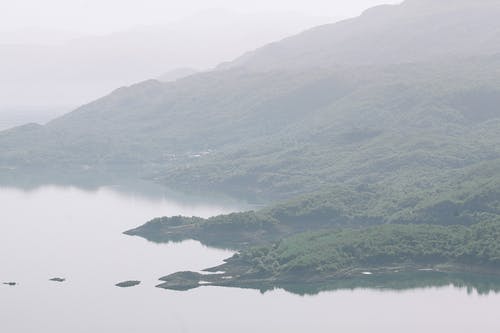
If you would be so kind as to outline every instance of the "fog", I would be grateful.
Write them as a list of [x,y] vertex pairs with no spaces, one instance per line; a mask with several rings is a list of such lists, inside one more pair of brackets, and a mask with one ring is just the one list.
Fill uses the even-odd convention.
[[42,2],[24,0],[0,3],[0,72],[2,76],[0,83],[0,129],[21,124],[30,121],[43,123],[54,117],[107,94],[117,88],[152,78],[167,77],[177,78],[180,67],[207,71],[222,62],[231,60],[248,51],[318,25],[334,22],[347,17],[356,15],[368,7],[379,3],[396,1],[258,1],[254,2],[232,1],[198,1],[168,2],[152,0],[140,2],[134,1],[46,1]]

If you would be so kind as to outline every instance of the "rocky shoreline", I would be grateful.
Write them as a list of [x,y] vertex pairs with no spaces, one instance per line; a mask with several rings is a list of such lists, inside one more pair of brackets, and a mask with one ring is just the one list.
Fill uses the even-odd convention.
[[479,266],[468,266],[450,263],[431,265],[401,264],[382,267],[355,267],[337,271],[317,273],[308,272],[272,275],[256,271],[251,267],[236,259],[230,258],[224,264],[197,272],[188,271],[178,272],[160,278],[161,283],[155,287],[169,290],[184,291],[206,286],[228,287],[258,289],[263,292],[279,288],[301,294],[314,294],[323,290],[366,288],[385,289],[402,289],[413,288],[421,286],[443,286],[447,285],[464,286],[470,286],[479,290],[490,289],[500,293],[500,271]]

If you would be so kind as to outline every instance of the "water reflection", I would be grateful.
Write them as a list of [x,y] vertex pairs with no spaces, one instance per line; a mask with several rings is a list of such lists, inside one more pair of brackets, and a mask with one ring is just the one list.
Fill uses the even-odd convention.
[[103,189],[108,189],[114,192],[129,196],[134,196],[149,200],[167,199],[179,202],[188,202],[192,204],[206,204],[231,206],[239,209],[246,209],[252,207],[251,205],[218,192],[208,193],[202,193],[186,188],[173,190],[149,179],[144,179],[141,171],[131,168],[110,172],[95,170],[87,170],[84,165],[76,173],[75,170],[39,169],[32,170],[28,169],[19,170],[6,168],[0,169],[0,188],[13,188],[27,191],[31,191],[46,187],[75,188],[83,191],[94,192]]
[[250,289],[259,290],[261,294],[277,290],[282,290],[291,294],[302,296],[312,296],[327,292],[343,291],[372,290],[383,292],[401,292],[426,289],[454,288],[458,290],[465,290],[467,294],[487,295],[500,293],[500,276],[471,273],[455,273],[432,270],[402,271],[380,274],[362,274],[353,277],[333,278],[329,281],[300,283],[274,283],[256,278],[252,279],[240,279],[230,269],[228,273],[221,272],[205,274],[200,274],[196,272],[178,272],[162,278],[162,282],[158,287],[170,290],[184,291],[206,287],[225,287],[241,289]]
[[387,275],[365,275],[357,277],[345,279],[338,279],[325,283],[295,284],[286,284],[267,286],[244,286],[245,288],[258,289],[263,293],[277,289],[282,289],[294,294],[301,295],[316,295],[323,292],[345,290],[371,289],[374,290],[391,292],[398,291],[405,291],[419,289],[439,288],[452,287],[464,290],[469,294],[488,295],[492,293],[495,294],[500,292],[500,277],[467,273],[453,273],[433,271],[419,271],[415,272],[400,272]]

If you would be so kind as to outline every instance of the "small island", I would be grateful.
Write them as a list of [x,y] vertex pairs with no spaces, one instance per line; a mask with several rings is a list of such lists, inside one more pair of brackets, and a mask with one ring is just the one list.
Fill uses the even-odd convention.
[[126,281],[118,283],[115,286],[122,288],[127,288],[136,286],[140,284],[141,282],[142,281],[132,280],[128,280],[130,281]]
[[64,278],[54,277],[56,278],[52,278],[48,281],[57,282],[61,283],[66,281],[66,279]]
[[18,284],[15,282],[5,282],[2,284],[6,285],[11,286],[15,286]]

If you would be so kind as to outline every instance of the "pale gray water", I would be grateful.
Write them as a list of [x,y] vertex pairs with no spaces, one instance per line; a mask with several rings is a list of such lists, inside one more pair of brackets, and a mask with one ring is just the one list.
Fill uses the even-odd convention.
[[[306,332],[500,332],[500,296],[493,293],[483,297],[454,287],[419,289],[400,292],[367,290],[325,292],[315,296],[298,296],[279,290],[263,294],[255,290],[206,287],[184,292],[167,291],[154,288],[159,277],[180,270],[197,270],[218,264],[232,252],[206,248],[193,240],[179,244],[159,245],[122,235],[122,231],[138,225],[155,216],[178,214],[208,216],[237,209],[238,205],[204,204],[197,200],[190,201],[185,197],[180,201],[163,197],[130,195],[106,188],[95,191],[85,191],[74,188],[50,186],[31,191],[0,188],[0,280],[20,282],[16,287],[0,286],[0,332],[16,333],[21,332],[107,332]],[[115,283],[130,279],[137,279],[143,282],[140,286],[129,289],[114,288]],[[48,281],[51,277],[66,277],[67,281],[61,284]]]

